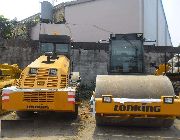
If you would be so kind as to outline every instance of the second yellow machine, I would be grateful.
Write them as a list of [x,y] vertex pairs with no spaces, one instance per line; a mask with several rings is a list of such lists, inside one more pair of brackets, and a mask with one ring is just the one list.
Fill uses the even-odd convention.
[[[77,93],[77,86],[79,79],[78,73],[76,73],[76,77],[73,73],[71,67],[70,52],[71,44],[70,37],[66,35],[40,35],[40,50],[46,54],[41,56],[25,68],[22,72],[17,86],[8,87],[3,89],[2,94],[2,109],[10,111],[16,111],[20,117],[26,117],[34,114],[34,112],[49,111],[65,112],[69,114],[72,118],[76,118],[78,114],[78,107],[79,101]],[[74,76],[76,78],[70,78]]]
[[175,96],[174,90],[171,82],[167,76],[163,76],[147,75],[145,74],[143,46],[143,34],[116,34],[110,36],[109,55],[108,75],[98,75],[96,79],[96,86],[95,93],[91,99],[91,110],[95,116],[97,125],[106,125],[110,124],[116,125],[116,124],[128,126],[169,127],[172,126],[175,118],[180,115],[180,101],[179,96]]

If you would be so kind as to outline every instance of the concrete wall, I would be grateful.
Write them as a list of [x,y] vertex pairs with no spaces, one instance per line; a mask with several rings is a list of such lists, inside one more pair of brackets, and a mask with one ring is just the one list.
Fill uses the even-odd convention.
[[39,56],[38,51],[38,47],[37,49],[38,42],[32,42],[20,40],[8,40],[3,43],[4,45],[0,47],[0,63],[17,64],[22,68],[26,67],[29,64],[33,61]]
[[74,71],[79,71],[83,82],[85,84],[93,84],[94,81],[95,83],[96,75],[107,75],[107,67],[108,57],[107,52],[106,52],[103,50],[85,50],[81,49],[80,51],[78,50],[74,50],[74,54],[72,58],[74,63],[73,64]]
[[[82,78],[83,85],[84,84],[88,84],[86,85],[93,84],[94,81],[95,82],[96,75],[107,75],[108,54],[106,51],[102,50],[92,50],[76,49],[72,51],[72,59],[74,63],[73,66],[74,71],[79,71]],[[8,41],[10,42],[4,44],[4,47],[0,47],[0,63],[7,63],[12,64],[16,63],[22,68],[26,67],[29,64],[36,59],[40,55],[38,52],[38,42],[15,41],[14,41]],[[145,49],[145,55],[146,69],[147,73],[152,74],[153,74],[154,70],[154,68],[150,68],[150,63],[152,62],[156,62],[157,64],[164,63],[164,53],[149,52],[149,51]]]

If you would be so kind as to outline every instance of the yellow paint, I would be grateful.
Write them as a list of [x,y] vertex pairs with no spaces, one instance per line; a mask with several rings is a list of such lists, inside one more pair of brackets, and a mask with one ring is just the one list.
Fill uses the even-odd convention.
[[[2,64],[0,64],[1,75],[0,76],[0,95],[1,97],[1,90],[5,87],[15,85],[17,77],[18,78],[19,78],[21,71],[18,66],[17,64],[9,65],[6,63]],[[6,111],[2,111],[2,101],[0,97],[0,115],[1,114],[5,112]]]
[[[41,56],[25,68],[22,72],[18,84],[17,82],[18,87],[16,88],[21,89],[23,89],[23,91],[14,92],[9,94],[9,100],[7,101],[3,101],[2,103],[2,107],[4,110],[11,111],[25,111],[29,110],[38,111],[51,111],[70,112],[74,112],[75,110],[75,104],[79,104],[77,103],[69,103],[68,100],[68,92],[69,90],[67,89],[69,82],[70,66],[70,62],[68,58],[66,56],[62,55],[57,56],[57,59],[51,59],[50,63],[47,62],[47,56],[43,55],[44,56]],[[57,75],[53,76],[49,75],[49,69],[57,69]],[[30,68],[37,68],[37,74],[32,75],[30,74],[29,73]],[[33,93],[35,93],[36,89],[43,89],[42,91],[38,90],[38,92],[35,96]],[[31,89],[32,91],[30,92],[24,91],[27,89]],[[75,87],[73,87],[72,90],[75,91]],[[44,103],[42,99],[46,100],[44,101]],[[30,94],[27,96],[25,95]]]
[[57,32],[53,32],[53,35],[59,35],[61,34]]
[[[122,104],[117,102],[114,102],[114,100],[110,103],[106,103],[102,102],[102,98],[97,98],[95,99],[96,103],[95,106],[96,110],[96,114],[100,114],[108,117],[109,116],[116,116],[129,115],[129,117],[137,116],[156,117],[160,117],[158,116],[165,117],[171,117],[180,116],[180,110],[178,109],[180,105],[180,99],[175,99],[173,104],[167,104],[163,103],[163,95],[161,98],[161,102],[147,103],[146,104],[142,103],[126,103]],[[119,105],[117,106],[124,105],[132,105],[132,106],[136,105],[140,106],[144,105],[149,106],[160,106],[160,112],[152,112],[134,111],[123,111],[117,110],[119,111],[114,111],[114,109],[115,105]]]
[[18,66],[17,64],[10,65],[6,64],[0,64],[0,70],[2,71],[2,75],[0,75],[0,89],[4,88],[2,87],[10,86],[15,84],[15,79],[18,79],[20,75],[21,71]]
[[165,64],[160,64],[158,68],[157,70],[156,68],[155,75],[163,75],[165,73],[165,69],[166,71],[166,72],[170,70],[171,66],[168,64],[166,64],[166,69],[165,68]]
[[[47,57],[43,55],[44,56],[41,56],[25,68],[22,73],[20,77],[19,83],[19,87],[22,88],[29,88],[31,89],[36,88],[57,89],[64,88],[68,86],[68,79],[70,62],[68,58],[65,56],[58,56],[58,59],[57,59],[52,60],[51,58],[52,63],[46,63],[47,59]],[[50,68],[54,68],[57,69],[57,76],[49,76],[49,70]],[[30,68],[37,68],[38,70],[37,74],[35,75],[30,75],[29,72]],[[45,84],[42,84],[43,83]]]
[[[24,100],[24,92],[15,92],[9,95],[10,99],[9,101],[3,101],[2,105],[2,109],[10,111],[23,111],[27,110],[42,111],[56,111],[69,112],[73,112],[74,110],[74,104],[68,102],[68,96],[67,91],[54,91],[56,92],[51,92],[54,96],[51,101],[53,102],[34,102],[37,101],[37,100],[29,102],[29,101]],[[40,106],[43,108],[33,108],[28,106]],[[42,96],[37,99],[43,98]],[[47,98],[46,99],[47,101]],[[48,107],[45,107],[46,106]]]

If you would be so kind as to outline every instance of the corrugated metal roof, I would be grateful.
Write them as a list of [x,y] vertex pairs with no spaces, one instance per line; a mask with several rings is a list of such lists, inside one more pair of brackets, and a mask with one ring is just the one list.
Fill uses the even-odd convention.
[[59,7],[66,6],[64,7],[69,6],[80,4],[90,2],[95,1],[97,0],[75,0],[77,1],[73,1],[62,3],[61,3],[55,6],[54,9],[61,8]]
[[[98,1],[96,0],[75,0],[77,1],[64,2],[59,4],[53,7],[55,8],[53,8],[54,10],[57,9],[61,8],[65,6],[65,7],[74,5],[81,4],[94,1]],[[40,15],[40,13],[38,13],[36,14],[31,16],[24,19],[18,22],[23,22],[27,20],[31,20],[33,18],[38,15]]]

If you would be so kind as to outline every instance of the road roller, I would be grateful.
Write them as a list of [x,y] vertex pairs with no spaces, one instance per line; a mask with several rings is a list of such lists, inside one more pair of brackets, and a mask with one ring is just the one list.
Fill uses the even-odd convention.
[[[3,88],[11,86],[16,84],[16,80],[19,78],[21,71],[21,70],[17,64],[10,65],[6,63],[2,64],[0,64],[0,96]],[[5,111],[2,110],[2,101],[0,98],[0,114],[3,114]]]
[[172,126],[175,118],[180,115],[180,110],[176,109],[180,107],[180,101],[179,96],[175,96],[173,87],[171,82],[168,77],[164,76],[148,75],[145,73],[144,56],[143,46],[144,40],[142,33],[135,33],[131,34],[111,34],[109,41],[109,52],[108,75],[97,75],[96,80],[96,86],[95,91],[91,98],[90,102],[91,106],[91,111],[95,116],[97,126],[98,125],[111,125],[130,126],[153,127],[164,127],[168,128]]
[[56,35],[40,34],[40,44],[39,48],[42,55],[33,62],[26,67],[22,72],[16,86],[6,87],[8,88],[3,88],[2,93],[2,109],[8,111],[16,111],[17,115],[21,118],[27,118],[32,117],[34,113],[49,112],[62,112],[72,119],[76,118],[78,114],[78,105],[80,104],[79,93],[77,92],[78,86],[80,83],[80,77],[78,72],[73,72],[72,65],[72,60],[70,59],[71,45],[71,40],[70,36],[66,35]]
[[[180,65],[179,59],[180,61],[180,55],[176,53],[180,53],[179,52],[177,49],[174,53],[175,53],[173,57],[169,60],[167,61],[169,62],[166,62],[167,58],[166,57],[167,57],[165,53],[165,62],[164,64],[160,64],[159,66],[156,66],[155,62],[154,65],[152,62],[152,68],[153,66],[156,70],[155,71],[155,75],[166,75],[171,81],[174,88],[174,91],[177,96],[179,96],[180,90],[180,67],[179,63]],[[172,52],[169,53],[172,54]]]

